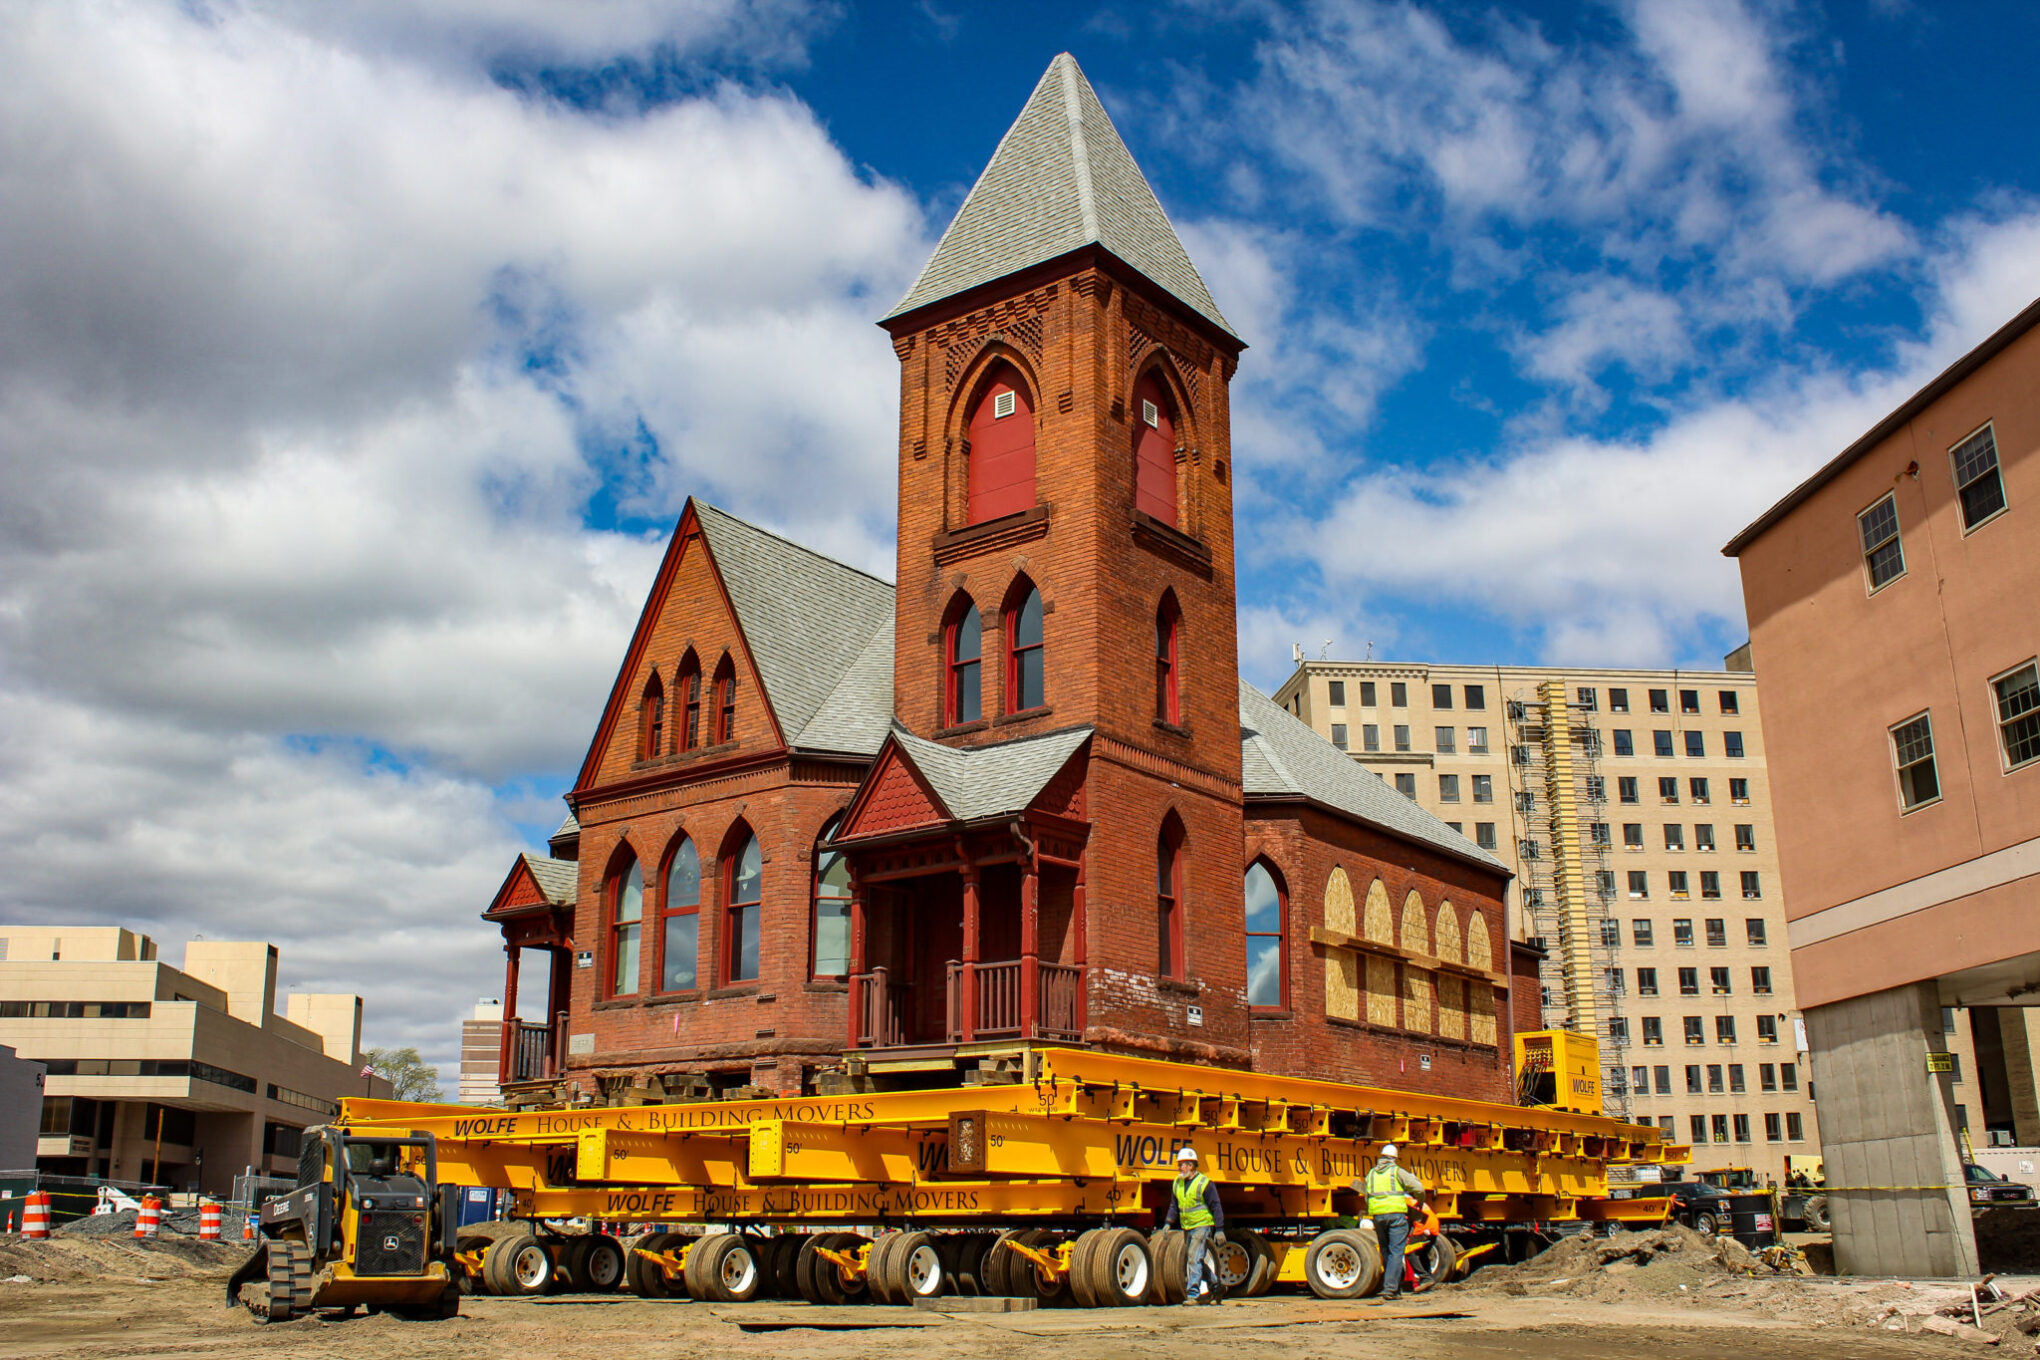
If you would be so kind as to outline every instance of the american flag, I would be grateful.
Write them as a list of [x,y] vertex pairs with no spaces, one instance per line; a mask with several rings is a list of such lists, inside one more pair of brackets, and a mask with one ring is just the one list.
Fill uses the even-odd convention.
[[362,1078],[369,1078],[375,1075],[372,1065],[364,1065],[360,1074]]

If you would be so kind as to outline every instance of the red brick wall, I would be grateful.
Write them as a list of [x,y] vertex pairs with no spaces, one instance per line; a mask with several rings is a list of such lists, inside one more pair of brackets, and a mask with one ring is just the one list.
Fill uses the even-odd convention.
[[[1257,1013],[1251,1024],[1255,1069],[1504,1102],[1512,1100],[1509,1050],[1510,1016],[1507,995],[1497,998],[1497,1045],[1481,1045],[1438,1035],[1436,1007],[1425,1032],[1331,1019],[1326,1012],[1325,949],[1310,942],[1310,928],[1325,925],[1324,893],[1334,867],[1344,868],[1360,910],[1372,880],[1381,879],[1398,914],[1409,892],[1416,891],[1433,919],[1441,901],[1451,901],[1463,926],[1476,913],[1485,920],[1498,969],[1507,969],[1503,877],[1313,809],[1258,809],[1247,824],[1245,864],[1262,856],[1277,869],[1287,896],[1285,954],[1290,1002],[1286,1013]],[[1428,1055],[1432,1066],[1424,1072],[1421,1060]]]
[[1541,986],[1538,955],[1518,942],[1512,942],[1510,953],[1510,970],[1512,982],[1511,1001],[1512,1023],[1514,1031],[1519,1033],[1543,1029]]

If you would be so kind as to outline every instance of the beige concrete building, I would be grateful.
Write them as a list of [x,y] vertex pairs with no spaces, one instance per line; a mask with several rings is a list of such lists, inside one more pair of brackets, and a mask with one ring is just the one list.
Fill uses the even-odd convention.
[[387,1081],[361,1078],[360,997],[291,994],[286,1015],[276,1014],[277,949],[267,943],[198,941],[187,944],[181,969],[161,963],[152,939],[118,927],[0,927],[0,1042],[47,1067],[36,1167],[46,1172],[144,1182],[223,1195],[250,1165],[268,1174],[294,1174],[301,1130],[330,1118],[343,1094],[391,1094]]
[[1277,693],[1276,700],[1412,799],[1512,866],[1511,930],[1544,947],[1544,1024],[1592,1031],[1601,1038],[1606,1104],[1693,1144],[1697,1168],[1749,1165],[1781,1176],[1784,1156],[1819,1152],[1813,1096],[1787,959],[1764,745],[1754,677],[1745,671],[1634,671],[1305,661]]
[[[1790,949],[1822,1082],[1830,1176],[1867,1188],[1834,1198],[1837,1262],[1845,1272],[1971,1275],[1978,1267],[1962,1175],[1964,1117],[1972,1135],[2032,1135],[2034,1030],[2028,1010],[2040,996],[2040,609],[2040,301],[2033,302],[1760,516],[1723,550],[1738,560],[1765,705],[1772,719],[1781,862],[1791,894]],[[1967,1036],[1959,1019],[1951,1046],[1946,1009],[1970,1008]],[[1972,1084],[1955,1081],[1949,1054],[1963,1057]]]
[[499,1083],[504,1007],[499,999],[484,998],[477,1003],[470,1018],[462,1022],[457,1101],[466,1105],[498,1105],[503,1100]]

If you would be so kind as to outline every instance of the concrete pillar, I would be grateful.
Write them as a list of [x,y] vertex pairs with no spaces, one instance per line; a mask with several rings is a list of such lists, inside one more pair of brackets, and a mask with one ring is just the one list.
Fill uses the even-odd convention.
[[2040,1012],[2032,1008],[2008,1008],[1999,1010],[2004,1065],[2016,1141],[2021,1146],[2040,1146],[2040,1079],[2036,1079],[2036,1060],[2040,1060]]
[[1811,1049],[1838,1273],[1932,1278],[1974,1275],[1979,1271],[1948,1078],[1929,1073],[1927,1055],[1945,1051],[1936,986],[1929,981],[1809,1009],[1805,1015]]

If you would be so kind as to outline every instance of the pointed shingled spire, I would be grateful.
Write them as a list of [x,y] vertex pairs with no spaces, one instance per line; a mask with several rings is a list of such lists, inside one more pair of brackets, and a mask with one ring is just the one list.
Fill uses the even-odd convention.
[[1073,57],[1066,52],[1055,57],[906,297],[887,315],[887,320],[1086,245],[1099,244],[1207,320],[1235,338],[1150,187]]

